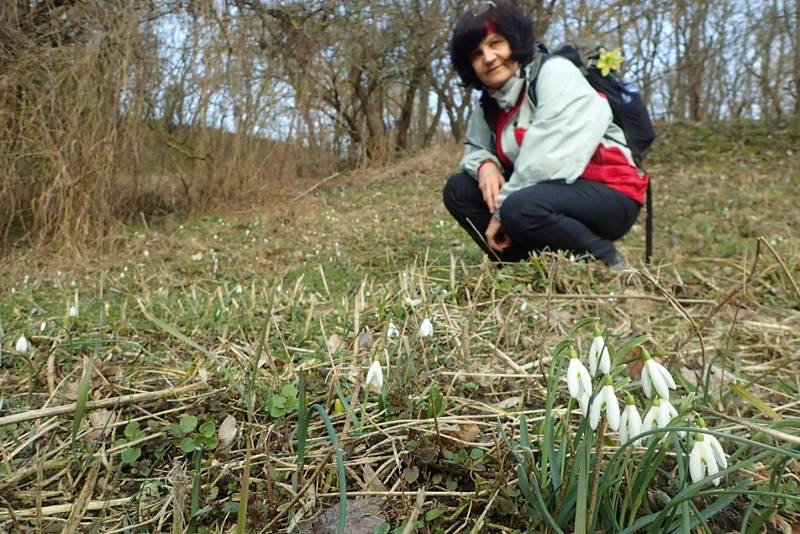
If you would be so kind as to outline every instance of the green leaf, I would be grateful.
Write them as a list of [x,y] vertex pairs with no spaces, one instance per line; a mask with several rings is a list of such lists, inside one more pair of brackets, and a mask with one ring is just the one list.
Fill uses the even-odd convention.
[[273,418],[277,418],[281,417],[285,415],[284,409],[278,407],[272,406],[270,409],[270,414]]
[[132,447],[125,450],[121,453],[121,458],[124,464],[131,464],[135,462],[139,458],[141,454],[141,449],[136,447]]
[[115,441],[114,440],[113,447],[118,447],[128,443],[128,440],[124,438],[120,438]]
[[373,532],[373,534],[388,534],[391,528],[388,522],[382,522],[374,527]]
[[430,522],[441,516],[441,515],[445,513],[446,509],[442,507],[437,506],[437,507],[427,511],[424,516],[426,521]]
[[124,434],[128,439],[132,441],[137,439],[141,434],[138,422],[136,421],[130,421],[126,426],[124,430]]
[[782,417],[769,406],[765,402],[743,387],[737,384],[729,384],[730,389],[744,398],[764,415],[776,421],[781,421]]
[[296,411],[299,405],[299,400],[295,397],[289,397],[284,399],[284,413],[290,413]]
[[483,457],[484,453],[483,449],[477,448],[472,448],[470,453],[470,457],[474,460],[477,460]]
[[418,479],[419,475],[419,468],[415,466],[409,467],[404,470],[403,475],[404,480],[409,483],[414,483]]
[[210,436],[212,437],[204,436],[198,436],[195,440],[196,444],[205,450],[212,450],[216,448],[218,442],[216,436]]
[[186,437],[181,441],[180,448],[184,453],[188,454],[194,451],[197,447],[197,445],[194,438]]
[[215,436],[216,432],[214,423],[212,421],[208,421],[204,423],[199,427],[199,432],[202,436],[207,437],[211,437]]
[[439,417],[443,413],[444,409],[443,402],[443,398],[441,390],[437,387],[433,386],[431,390],[430,394],[429,417]]
[[283,397],[290,398],[296,398],[298,393],[297,389],[292,383],[288,383],[283,385],[281,389],[281,393]]
[[181,427],[175,423],[171,423],[165,427],[166,432],[172,436],[176,438],[183,438],[185,434]]
[[180,421],[180,428],[185,434],[191,432],[196,428],[198,420],[196,416],[192,415],[184,415]]

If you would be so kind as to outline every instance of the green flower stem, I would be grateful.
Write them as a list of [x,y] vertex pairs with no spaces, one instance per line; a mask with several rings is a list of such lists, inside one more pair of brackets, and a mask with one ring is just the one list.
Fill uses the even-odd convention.
[[602,462],[602,449],[607,420],[603,418],[600,423],[597,434],[595,452],[593,474],[590,489],[589,503],[587,516],[589,531],[593,532],[594,517],[600,469]]
[[197,532],[197,514],[200,508],[201,477],[202,461],[202,452],[199,448],[194,450],[194,475],[190,506],[190,520],[188,530],[189,534],[193,534]]
[[[566,497],[569,486],[569,481],[572,475],[572,471],[574,466],[574,461],[568,464],[564,473],[562,480],[562,487],[560,495],[555,507],[554,516],[559,518],[559,513],[562,505]],[[568,432],[569,428],[569,422],[571,418],[571,414],[574,407],[575,399],[570,398],[567,407],[566,416],[564,420],[564,430],[565,434],[564,439],[569,440]]]

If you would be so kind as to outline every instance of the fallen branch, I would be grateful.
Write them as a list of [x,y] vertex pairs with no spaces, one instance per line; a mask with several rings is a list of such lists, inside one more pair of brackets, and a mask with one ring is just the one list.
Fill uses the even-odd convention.
[[[122,506],[127,504],[133,499],[131,497],[117,499],[92,501],[86,505],[85,511],[95,511],[110,507]],[[74,504],[69,504],[55,505],[42,507],[40,512],[42,516],[49,516],[65,514],[72,510]],[[37,508],[29,508],[31,509],[15,510],[13,514],[15,518],[34,517],[37,513]],[[7,510],[0,510],[0,520],[11,518],[12,511]]]

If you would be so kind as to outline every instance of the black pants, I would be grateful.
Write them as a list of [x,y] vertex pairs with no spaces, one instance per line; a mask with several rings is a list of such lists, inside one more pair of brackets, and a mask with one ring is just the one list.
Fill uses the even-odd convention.
[[511,239],[512,245],[503,252],[489,251],[484,234],[491,217],[476,180],[464,172],[449,177],[443,192],[444,203],[448,210],[473,239],[492,259],[513,262],[527,258],[531,252],[548,249],[568,251],[578,254],[589,254],[609,265],[615,263],[618,254],[612,242],[627,233],[638,216],[640,205],[625,195],[598,182],[580,178],[570,185],[561,180],[542,182],[519,190],[506,198],[500,209],[501,225]]

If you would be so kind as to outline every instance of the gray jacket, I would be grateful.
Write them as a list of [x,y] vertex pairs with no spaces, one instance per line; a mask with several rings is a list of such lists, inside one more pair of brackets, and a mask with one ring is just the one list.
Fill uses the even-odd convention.
[[[601,143],[608,148],[617,147],[634,166],[633,158],[625,143],[624,132],[612,122],[613,116],[608,101],[591,86],[577,67],[565,58],[554,56],[542,64],[536,86],[538,105],[534,106],[526,90],[525,99],[516,115],[506,125],[501,134],[503,154],[514,163],[514,170],[500,192],[499,203],[517,190],[547,180],[563,179],[568,183],[574,182],[582,173]],[[484,117],[481,107],[477,106],[468,122],[464,153],[459,166],[463,171],[477,179],[477,170],[485,160],[493,161],[502,172],[503,168],[495,153],[494,136]],[[524,69],[528,85],[538,62],[538,57]],[[525,130],[522,142],[518,144],[515,131],[521,128]],[[499,218],[500,209],[494,215]]]

